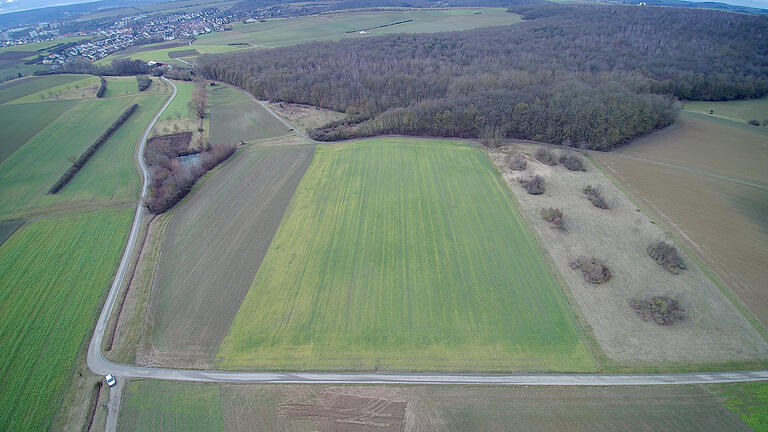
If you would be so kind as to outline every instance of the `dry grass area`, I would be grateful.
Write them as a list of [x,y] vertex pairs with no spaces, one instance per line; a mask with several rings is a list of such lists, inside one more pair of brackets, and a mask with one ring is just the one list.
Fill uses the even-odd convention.
[[612,153],[597,153],[593,156],[614,177],[679,236],[736,295],[763,324],[768,324],[768,262],[768,156],[768,135],[754,131],[748,127],[722,120],[684,113],[675,125],[637,141]]
[[300,130],[305,133],[309,130],[318,128],[332,121],[344,119],[345,115],[342,113],[313,106],[282,102],[269,102],[267,106]]
[[[547,166],[530,157],[536,147],[518,144],[517,149],[529,155],[528,168],[546,179],[547,189],[543,195],[531,196],[517,184],[516,178],[524,173],[508,170],[503,161],[516,150],[513,145],[491,153],[494,159],[567,284],[576,303],[606,356],[622,365],[681,364],[707,364],[723,362],[760,360],[768,358],[768,344],[700,268],[694,264],[677,276],[665,270],[647,255],[646,248],[650,243],[665,238],[665,233],[620,190],[594,166],[588,163],[587,172],[572,172],[561,166]],[[629,301],[633,298],[666,294],[679,300],[687,312],[687,319],[672,326],[660,326],[653,322],[645,322],[630,308]],[[600,285],[586,283],[581,274],[568,268],[569,261],[579,256],[593,256],[603,261],[611,270],[612,279]],[[542,207],[557,207],[568,215],[568,234],[555,230],[538,215]],[[598,209],[582,196],[582,188],[587,184],[599,186],[609,206],[608,210]]]
[[[151,283],[151,294],[142,326],[143,334],[136,360],[140,365],[206,367],[213,359],[249,287],[297,185],[312,158],[313,146],[299,146],[290,148],[244,148],[227,163],[204,178],[201,185],[168,216],[156,219],[159,228],[151,231],[150,237],[164,233],[161,245],[156,238],[148,242],[147,261],[140,268],[142,273],[135,279],[142,284]],[[144,300],[132,298],[134,312],[141,309]],[[145,297],[149,294],[144,284],[134,295]],[[136,321],[123,331],[128,335],[135,334]]]

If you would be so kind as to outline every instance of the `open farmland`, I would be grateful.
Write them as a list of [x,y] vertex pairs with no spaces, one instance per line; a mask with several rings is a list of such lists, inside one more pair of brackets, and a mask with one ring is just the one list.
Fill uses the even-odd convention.
[[160,122],[175,119],[183,119],[192,116],[187,106],[190,100],[195,86],[195,82],[173,81],[177,88],[177,95],[161,115],[158,120]]
[[0,246],[24,223],[24,220],[13,220],[9,221],[0,221]]
[[739,125],[731,127],[729,122],[691,114],[683,114],[674,126],[641,139],[613,153],[595,154],[596,159],[636,197],[680,237],[735,294],[763,324],[768,324],[768,299],[765,281],[768,277],[768,270],[765,265],[768,260],[768,170],[768,136]]
[[25,96],[57,86],[81,80],[87,77],[86,75],[63,74],[52,75],[26,78],[18,80],[14,80],[6,83],[0,84],[0,104],[4,104],[10,101],[21,98]]
[[79,75],[82,79],[46,88],[11,101],[6,104],[29,103],[54,100],[76,99],[89,98],[95,98],[99,85],[99,81],[98,77],[86,75]]
[[313,150],[311,146],[263,149],[244,148],[238,153],[195,192],[170,214],[163,242],[150,300],[145,337],[152,344],[137,356],[140,362],[183,365],[210,364],[244,297],[300,180],[312,160]]
[[319,147],[218,353],[220,367],[231,369],[461,370],[507,371],[512,370],[594,370],[593,360],[561,288],[486,155],[472,146],[452,141],[391,138],[367,140]]
[[[748,431],[752,430],[704,386],[600,387],[545,387],[400,386],[251,385],[176,383],[141,380],[127,383],[118,430],[147,431],[228,431],[233,432],[258,430],[281,431],[427,432],[432,431],[464,432],[485,431],[558,431],[569,430],[615,432],[640,431]],[[730,390],[735,386],[727,385],[723,389]]]
[[82,344],[90,334],[100,304],[115,270],[126,239],[132,213],[128,208],[80,213],[66,216],[48,217],[28,222],[0,247],[0,378],[0,430],[46,430],[56,412],[72,371],[74,360]]
[[768,97],[762,97],[764,98],[729,101],[720,102],[700,101],[686,101],[684,107],[686,110],[709,115],[709,110],[714,109],[713,116],[726,118],[742,122],[746,122],[750,120],[757,120],[761,122],[768,119]]
[[[85,100],[79,102],[33,136],[20,148],[0,164],[0,219],[14,218],[20,215],[40,213],[41,209],[61,208],[77,206],[92,206],[105,201],[132,201],[138,191],[139,183],[132,157],[136,143],[143,129],[165,100],[165,95],[138,95],[133,97]],[[46,196],[46,191],[71,164],[69,157],[78,156],[129,106],[134,103],[139,103],[139,109],[104,145],[69,184],[58,194]],[[47,101],[38,104],[46,106]]]
[[108,85],[105,93],[105,97],[111,97],[138,94],[165,93],[169,93],[165,88],[165,84],[155,77],[149,77],[152,81],[152,85],[142,93],[138,91],[136,76],[127,76],[125,77],[106,77]]
[[712,386],[713,393],[725,399],[725,406],[730,410],[741,417],[741,419],[757,432],[768,432],[768,383],[764,382],[759,382],[755,383],[743,383],[737,384]]
[[219,85],[210,89],[209,93],[211,102],[210,134],[212,143],[216,145],[225,144],[238,144],[242,141],[248,142],[256,140],[270,138],[285,134],[289,132],[288,128],[252,99],[248,93],[239,90],[228,86]]
[[[587,171],[570,171],[561,165],[549,166],[532,159],[536,146],[517,143],[492,152],[493,156],[518,199],[524,213],[532,224],[569,287],[575,303],[589,325],[607,360],[601,364],[607,369],[618,366],[631,370],[684,368],[689,366],[728,368],[730,362],[740,361],[740,367],[765,365],[768,358],[768,343],[710,278],[688,257],[683,258],[687,265],[685,270],[674,276],[649,257],[646,248],[653,242],[666,239],[664,231],[651,216],[645,214],[615,185],[599,170],[585,161]],[[686,312],[686,320],[661,327],[655,322],[642,320],[629,306],[632,299],[655,295],[667,295],[679,301]],[[525,173],[510,170],[504,162],[514,150],[528,155],[527,168],[543,178],[546,189],[542,195],[531,195],[518,184],[517,178]],[[570,262],[581,256],[593,256],[605,263],[611,274],[611,279],[598,285],[586,281],[582,274],[571,269]],[[541,208],[560,208],[565,215],[567,234],[555,229],[541,217]],[[581,192],[586,185],[597,186],[608,205],[607,209],[596,208]]]
[[0,142],[0,163],[25,144],[29,139],[51,123],[63,113],[75,105],[76,101],[51,101],[51,102],[31,104],[0,105],[0,128],[3,132],[3,138]]
[[[197,43],[204,45],[246,44],[257,47],[272,48],[322,40],[336,40],[344,38],[372,36],[393,33],[424,33],[465,30],[474,28],[514,24],[520,22],[520,16],[508,12],[502,8],[460,8],[456,9],[380,11],[343,11],[284,19],[276,19],[261,23],[246,24],[234,23],[231,31],[201,35],[192,47],[197,47]],[[357,30],[365,30],[366,34],[359,34]]]

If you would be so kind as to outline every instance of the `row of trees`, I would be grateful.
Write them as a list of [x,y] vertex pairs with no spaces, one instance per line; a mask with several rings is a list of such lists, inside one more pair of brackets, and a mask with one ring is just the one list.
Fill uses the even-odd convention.
[[188,103],[188,108],[201,122],[204,118],[208,108],[208,96],[205,81],[200,80],[196,84],[191,96],[190,100]]
[[124,123],[138,108],[138,104],[133,104],[123,112],[113,124],[90,146],[86,150],[78,159],[74,161],[72,165],[51,187],[46,194],[54,194],[61,190],[77,173],[93,155]]
[[101,99],[104,95],[107,89],[107,82],[103,77],[99,77],[100,81],[100,85],[96,93],[96,97]]
[[675,98],[717,100],[763,96],[768,89],[768,18],[703,10],[644,7],[532,4],[510,9],[526,17],[523,24],[450,33],[388,36],[309,44],[287,48],[202,56],[198,65],[205,75],[240,86],[259,98],[314,105],[347,113],[345,119],[312,132],[315,139],[330,140],[385,133],[471,137],[498,135],[606,150],[673,122],[680,107]]
[[150,87],[152,83],[152,81],[149,77],[145,76],[138,75],[136,76],[137,84],[137,88],[139,92],[143,92],[144,91]]

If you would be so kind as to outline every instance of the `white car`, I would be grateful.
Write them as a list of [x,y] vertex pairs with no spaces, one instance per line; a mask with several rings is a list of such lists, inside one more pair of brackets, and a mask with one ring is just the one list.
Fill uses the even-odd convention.
[[116,385],[116,381],[115,377],[111,374],[107,374],[105,378],[106,382],[109,387],[114,387],[112,386]]

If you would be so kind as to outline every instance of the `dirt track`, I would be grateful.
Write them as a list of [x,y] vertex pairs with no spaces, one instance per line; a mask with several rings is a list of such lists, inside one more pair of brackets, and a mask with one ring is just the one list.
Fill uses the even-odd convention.
[[245,148],[175,210],[166,230],[147,314],[144,349],[137,354],[137,361],[143,365],[205,367],[212,361],[249,287],[297,185],[311,161],[314,150],[310,145],[286,148],[264,149]]

